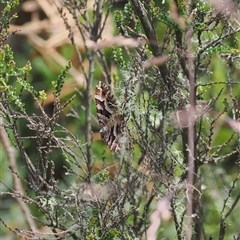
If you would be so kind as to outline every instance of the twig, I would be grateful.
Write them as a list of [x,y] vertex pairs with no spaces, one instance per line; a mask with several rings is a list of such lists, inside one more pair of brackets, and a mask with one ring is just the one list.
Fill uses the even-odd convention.
[[223,216],[223,213],[227,205],[227,201],[228,201],[231,195],[233,190],[236,186],[238,179],[239,181],[240,173],[238,173],[238,175],[235,179],[232,184],[232,187],[229,189],[227,198],[224,201],[223,208],[221,214],[220,229],[219,240],[223,240],[225,235],[226,225],[226,220],[228,216],[229,216],[236,206],[240,199],[240,194],[239,192],[236,198],[227,212]]
[[[160,56],[162,55],[162,51],[158,43],[155,30],[153,25],[150,20],[146,9],[141,1],[137,0],[131,0],[134,10],[135,14],[139,17],[140,20],[147,38],[150,46],[155,57]],[[168,90],[174,89],[173,88],[173,84],[169,76],[169,72],[166,63],[162,63],[158,68],[160,72],[164,82],[164,86],[168,88]]]
[[[186,234],[186,240],[190,240],[192,237],[192,226],[193,220],[192,222],[193,208],[193,200],[194,184],[195,164],[196,148],[195,143],[196,135],[194,119],[196,108],[195,110],[196,102],[196,90],[195,85],[196,87],[194,72],[194,60],[192,54],[192,47],[191,40],[193,36],[193,28],[188,23],[188,29],[186,34],[186,38],[185,45],[187,59],[186,61],[188,69],[189,91],[190,92],[189,101],[191,108],[188,118],[189,127],[188,128],[188,163],[187,186],[187,209],[186,211],[187,221],[185,230]],[[191,1],[187,1],[186,5],[188,12],[190,16],[189,22],[191,22],[192,15],[191,14],[192,10]]]
[[[14,150],[11,146],[7,135],[5,129],[1,126],[0,127],[0,140],[2,143],[7,155],[8,155],[9,162],[11,169],[15,172],[17,172],[16,160]],[[27,223],[32,231],[35,232],[36,232],[37,229],[35,223],[32,218],[31,215],[30,211],[26,203],[19,198],[16,198],[26,218]],[[17,176],[16,174],[12,173],[13,177],[14,185],[15,190],[21,194],[22,195],[24,195],[24,191],[20,180]],[[0,120],[2,126],[3,120],[1,117]]]

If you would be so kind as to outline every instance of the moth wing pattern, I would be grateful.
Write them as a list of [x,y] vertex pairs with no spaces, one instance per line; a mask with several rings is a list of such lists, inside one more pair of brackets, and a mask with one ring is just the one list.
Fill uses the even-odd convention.
[[101,137],[104,141],[109,147],[111,151],[115,151],[115,152],[121,149],[124,141],[123,140],[123,136],[126,125],[123,115],[119,113],[119,108],[117,107],[117,103],[115,97],[111,94],[110,89],[107,87],[108,86],[100,81],[96,87],[95,96],[95,100],[96,104],[98,121],[101,128],[100,132],[101,136]]

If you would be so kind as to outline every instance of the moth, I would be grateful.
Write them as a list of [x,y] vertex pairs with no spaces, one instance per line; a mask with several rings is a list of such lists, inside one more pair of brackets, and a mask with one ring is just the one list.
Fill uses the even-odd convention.
[[124,132],[126,124],[126,121],[124,121],[124,116],[120,113],[120,109],[118,108],[116,100],[114,96],[112,95],[108,86],[100,81],[96,87],[95,95],[95,99],[97,112],[98,121],[101,128],[100,133],[101,137],[111,150],[116,152],[122,148],[124,141]]

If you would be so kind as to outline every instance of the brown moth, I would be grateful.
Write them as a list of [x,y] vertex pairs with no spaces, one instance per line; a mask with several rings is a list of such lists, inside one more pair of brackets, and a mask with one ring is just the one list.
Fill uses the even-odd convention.
[[101,128],[100,132],[101,136],[101,137],[104,141],[109,147],[111,151],[116,151],[120,150],[123,144],[123,134],[125,129],[126,123],[122,114],[119,113],[119,109],[116,104],[116,100],[114,96],[111,94],[110,90],[105,84],[100,81],[96,87],[95,96],[95,100],[96,104],[98,121]]

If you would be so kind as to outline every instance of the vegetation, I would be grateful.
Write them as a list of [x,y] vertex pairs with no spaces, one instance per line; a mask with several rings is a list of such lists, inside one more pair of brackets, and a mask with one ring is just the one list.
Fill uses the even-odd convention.
[[[1,125],[0,132],[1,147],[0,194],[1,198],[0,231],[3,237],[12,236],[12,239],[116,239],[240,239],[239,221],[240,205],[240,149],[239,96],[240,34],[239,1],[193,1],[138,1],[77,0],[57,1],[38,0],[21,3],[12,0],[1,2],[0,39],[0,112]],[[100,129],[97,119],[94,97],[95,88],[99,81],[105,82],[116,99],[119,112],[126,124],[123,146],[120,151],[112,152],[100,138]]]

